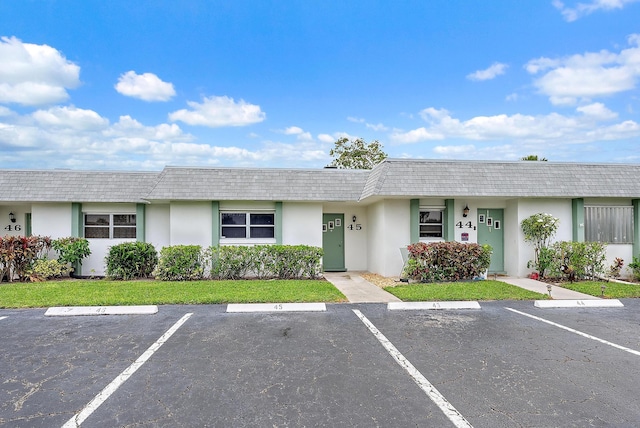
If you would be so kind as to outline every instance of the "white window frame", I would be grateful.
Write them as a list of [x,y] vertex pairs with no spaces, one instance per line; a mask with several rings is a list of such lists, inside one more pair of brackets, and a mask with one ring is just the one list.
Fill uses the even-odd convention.
[[584,207],[585,242],[600,242],[608,244],[633,244],[634,234],[634,217],[633,206],[606,206],[590,205]]
[[[83,234],[86,238],[86,230],[93,228],[108,228],[109,232],[109,237],[92,237],[86,239],[110,239],[135,240],[137,237],[137,220],[136,213],[103,213],[83,212]],[[108,224],[104,225],[87,225],[87,216],[108,216]],[[115,225],[114,220],[114,216],[133,216],[134,224],[132,225]],[[134,233],[133,237],[114,237],[114,229],[133,229]]]
[[[220,227],[219,231],[220,235],[220,242],[226,244],[245,244],[249,243],[254,244],[276,244],[275,232],[276,214],[274,210],[246,210],[240,209],[238,210],[221,210],[219,219],[220,221]],[[223,223],[223,218],[225,214],[245,215],[245,224],[241,225],[232,225]],[[273,237],[259,238],[251,238],[251,231],[252,227],[269,228],[273,230]],[[251,224],[251,214],[266,215],[273,215],[273,224]],[[231,228],[245,228],[245,237],[225,237],[223,230],[228,227]]]
[[[418,226],[419,228],[419,239],[422,241],[440,241],[444,240],[444,217],[445,207],[439,206],[421,206],[419,210]],[[422,227],[425,226],[440,226],[440,236],[423,236]],[[440,222],[435,223],[433,222],[422,222],[423,218],[423,213],[427,212],[440,212]]]

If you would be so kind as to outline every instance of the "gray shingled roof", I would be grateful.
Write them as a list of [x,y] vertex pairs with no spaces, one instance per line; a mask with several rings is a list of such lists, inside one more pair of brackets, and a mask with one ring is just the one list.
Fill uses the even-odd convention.
[[180,200],[250,200],[273,201],[359,201],[390,197],[408,198],[435,197],[605,197],[640,198],[640,164],[597,164],[520,161],[511,162],[387,159],[370,171],[329,169],[219,168],[193,168],[167,167],[161,172],[120,172],[53,170],[46,171],[0,170],[0,202],[134,202]]
[[67,170],[41,170],[37,171],[21,170],[0,170],[0,201],[55,202],[144,202],[142,198],[147,194],[158,177],[158,173],[140,172],[75,171]]
[[640,164],[597,164],[524,161],[503,162],[489,161],[455,161],[388,159],[373,169],[363,191],[362,199],[375,196],[384,197],[453,197],[457,196],[472,197],[617,197],[640,198]]
[[228,168],[188,168],[168,167],[160,174],[157,184],[145,198],[151,201],[156,200],[247,200],[278,201],[357,201],[361,195],[363,187],[368,175],[368,171],[328,169],[318,169]]

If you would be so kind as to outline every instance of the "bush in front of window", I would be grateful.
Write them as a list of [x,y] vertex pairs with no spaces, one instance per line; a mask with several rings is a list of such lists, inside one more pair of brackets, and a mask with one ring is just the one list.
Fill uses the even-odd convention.
[[109,248],[109,253],[105,259],[106,267],[106,276],[111,279],[127,280],[150,277],[158,262],[158,256],[155,248],[151,243],[135,242],[127,242],[115,245]]
[[483,275],[490,265],[491,247],[472,243],[448,242],[439,242],[427,243],[422,242],[408,245],[409,257],[403,275],[410,279],[422,282],[447,282],[472,279]]
[[324,251],[318,247],[299,245],[258,245],[256,246],[227,246],[213,247],[209,249],[211,277],[215,279],[234,279],[251,278],[268,279],[272,278],[279,279],[315,279],[319,277],[322,271],[321,259]]
[[599,242],[583,242],[561,241],[553,244],[550,248],[552,253],[548,276],[567,279],[572,281],[586,278],[595,279],[605,276],[606,244]]
[[636,281],[640,281],[640,259],[637,257],[633,257],[633,262],[628,264],[628,267],[631,269],[633,277]]
[[202,247],[198,245],[174,245],[176,246],[165,247],[161,249],[158,263],[154,271],[154,278],[165,281],[174,281],[197,280],[203,279],[204,273]]

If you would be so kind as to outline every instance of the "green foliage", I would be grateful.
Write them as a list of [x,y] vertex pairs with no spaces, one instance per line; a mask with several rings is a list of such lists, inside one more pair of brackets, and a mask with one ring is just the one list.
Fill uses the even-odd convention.
[[35,261],[27,271],[30,281],[37,282],[45,281],[51,278],[57,278],[69,275],[72,269],[70,266],[55,259],[42,258]]
[[329,155],[334,159],[330,165],[342,169],[371,169],[376,165],[386,159],[388,156],[382,149],[382,144],[375,140],[368,144],[361,138],[352,141],[345,137],[336,140],[334,148],[330,150]]
[[640,280],[640,259],[637,257],[633,257],[633,262],[628,264],[628,267],[632,270],[632,274],[635,280]]
[[88,257],[91,253],[88,240],[86,238],[72,237],[68,237],[64,238],[60,238],[52,241],[52,247],[58,254],[58,260],[64,264],[69,264],[72,266],[81,265],[84,258]]
[[580,279],[589,278],[594,279],[605,274],[606,245],[598,242],[582,242],[563,241],[555,243],[551,248],[552,254],[552,262],[549,267],[550,275],[559,277],[564,276],[568,279]]
[[538,155],[527,155],[529,156],[522,157],[521,160],[524,161],[547,161],[547,159],[543,157],[539,158]]
[[145,278],[151,275],[158,262],[157,252],[152,244],[140,242],[125,242],[111,247],[105,260],[106,266],[106,276],[112,279],[117,279],[126,280],[138,278]]
[[200,280],[204,275],[204,270],[202,256],[202,247],[198,245],[176,245],[162,248],[157,266],[154,271],[154,276],[158,279],[167,281]]
[[621,270],[624,265],[624,261],[622,258],[616,257],[613,262],[609,267],[609,271],[608,273],[610,277],[614,278],[618,278],[620,275]]
[[289,279],[317,279],[322,271],[321,260],[323,253],[322,248],[302,245],[293,246],[285,245],[258,245],[256,246],[229,246],[213,247],[209,249],[209,257],[211,261],[211,277],[219,279],[237,279],[249,277],[264,279],[268,278]]
[[34,261],[39,258],[42,258],[51,247],[51,240],[49,237],[37,236],[31,236],[27,237],[21,236],[6,236],[0,239],[0,281],[6,276],[10,283],[16,276],[21,282],[28,278],[28,270]]
[[538,213],[532,215],[521,222],[521,228],[524,234],[525,241],[534,244],[534,260],[529,262],[527,267],[532,267],[538,271],[541,277],[544,277],[544,273],[548,266],[548,254],[542,254],[542,264],[541,261],[541,249],[549,247],[552,239],[555,235],[557,231],[559,223],[559,219],[547,213]]
[[408,246],[409,258],[404,274],[409,278],[423,282],[454,281],[465,279],[472,279],[480,276],[489,268],[491,255],[491,248],[472,243],[468,244],[456,242],[438,242],[436,243],[416,243]]

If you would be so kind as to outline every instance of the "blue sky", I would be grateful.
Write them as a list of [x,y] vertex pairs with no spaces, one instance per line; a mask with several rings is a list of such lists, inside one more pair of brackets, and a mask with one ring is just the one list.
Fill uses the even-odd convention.
[[0,168],[46,168],[160,170],[166,165],[194,166],[323,167],[331,161],[328,152],[339,137],[381,141],[390,157],[441,159],[516,160],[531,153],[556,161],[640,163],[640,0],[527,0],[311,1],[237,1],[195,0],[138,2],[114,0],[0,0]]

